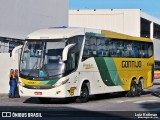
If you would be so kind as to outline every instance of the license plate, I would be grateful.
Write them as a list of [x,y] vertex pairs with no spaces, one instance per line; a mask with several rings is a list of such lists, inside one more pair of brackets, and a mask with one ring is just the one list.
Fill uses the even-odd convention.
[[34,92],[35,95],[42,95],[42,92]]

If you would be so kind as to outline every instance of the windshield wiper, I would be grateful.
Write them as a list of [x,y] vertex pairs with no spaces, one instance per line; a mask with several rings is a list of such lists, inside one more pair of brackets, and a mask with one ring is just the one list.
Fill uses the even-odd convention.
[[29,77],[31,73],[34,72],[34,67],[36,66],[36,67],[35,71],[37,69],[37,65],[38,61],[38,57],[37,60],[32,68],[28,74]]

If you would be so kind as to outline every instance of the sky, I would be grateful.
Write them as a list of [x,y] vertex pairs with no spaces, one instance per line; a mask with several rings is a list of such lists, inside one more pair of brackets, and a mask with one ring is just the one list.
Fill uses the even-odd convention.
[[144,12],[145,12],[150,15],[156,17],[160,19],[160,0],[69,0],[69,8],[70,10],[77,9],[140,9]]

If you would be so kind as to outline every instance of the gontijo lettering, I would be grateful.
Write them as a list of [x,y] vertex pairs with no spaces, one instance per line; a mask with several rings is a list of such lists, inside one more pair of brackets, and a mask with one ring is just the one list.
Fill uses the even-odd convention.
[[140,61],[122,61],[122,68],[141,68],[142,66],[142,62]]

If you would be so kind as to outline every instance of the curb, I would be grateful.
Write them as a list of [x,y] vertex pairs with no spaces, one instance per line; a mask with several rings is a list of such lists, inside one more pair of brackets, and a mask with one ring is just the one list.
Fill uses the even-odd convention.
[[0,97],[7,97],[9,95],[7,94],[0,94]]
[[160,92],[155,92],[152,94],[156,96],[156,97],[160,97]]

